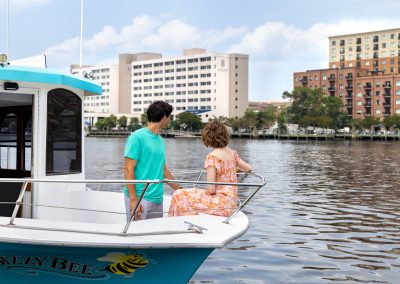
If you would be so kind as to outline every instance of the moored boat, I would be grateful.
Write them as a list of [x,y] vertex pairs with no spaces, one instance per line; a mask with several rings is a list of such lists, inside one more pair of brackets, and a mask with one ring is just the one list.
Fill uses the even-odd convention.
[[[263,178],[253,174],[254,182],[246,183],[244,179],[236,186],[252,188],[229,218],[205,214],[191,216],[167,217],[126,223],[123,192],[92,190],[87,186],[92,184],[157,183],[172,182],[167,180],[134,181],[116,180],[85,180],[84,146],[83,103],[85,96],[101,95],[102,87],[90,80],[50,70],[4,65],[0,65],[0,190],[0,280],[17,283],[81,283],[94,280],[112,283],[187,283],[201,264],[215,248],[220,248],[245,233],[249,225],[249,220],[241,210],[254,195],[265,183]],[[192,181],[186,179],[175,182],[195,186],[207,184],[199,178]],[[168,208],[169,199],[165,198],[164,208]]]

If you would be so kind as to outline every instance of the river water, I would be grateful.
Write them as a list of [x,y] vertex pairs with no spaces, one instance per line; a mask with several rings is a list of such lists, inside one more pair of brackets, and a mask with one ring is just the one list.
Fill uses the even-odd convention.
[[[242,158],[253,166],[254,171],[267,179],[267,184],[245,208],[251,222],[248,232],[224,248],[214,251],[194,275],[190,283],[345,283],[400,283],[400,142],[362,141],[306,141],[246,140],[237,139],[231,141],[230,147],[237,150]],[[124,138],[87,138],[86,150],[87,178],[99,178],[105,169],[118,169],[117,178],[122,178]],[[166,139],[167,165],[173,169],[198,169],[202,167],[204,158],[210,150],[204,147],[198,139],[181,139]]]

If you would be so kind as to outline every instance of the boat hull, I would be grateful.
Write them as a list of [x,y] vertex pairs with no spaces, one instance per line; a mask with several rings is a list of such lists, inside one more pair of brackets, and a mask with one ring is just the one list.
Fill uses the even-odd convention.
[[94,281],[100,283],[144,283],[148,284],[155,283],[187,283],[198,268],[213,250],[212,248],[197,248],[133,249],[109,248],[94,248],[34,245],[6,243],[0,243],[0,276],[1,282],[14,284],[27,283],[33,284],[52,283],[62,284],[67,283],[86,283]]

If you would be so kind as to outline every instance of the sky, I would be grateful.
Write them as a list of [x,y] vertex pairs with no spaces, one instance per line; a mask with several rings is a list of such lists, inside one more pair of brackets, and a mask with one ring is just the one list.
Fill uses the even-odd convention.
[[[249,101],[280,100],[283,92],[293,90],[293,72],[324,68],[328,68],[328,36],[396,28],[400,28],[400,1],[394,0],[338,0],[332,1],[308,0],[84,0],[84,27],[83,64],[89,65],[117,63],[119,53],[153,52],[162,53],[163,57],[183,55],[183,49],[195,47],[204,48],[211,52],[244,53],[249,55]],[[80,12],[81,0],[10,0],[9,57],[14,60],[41,54],[46,54],[48,68],[60,70],[68,72],[70,64],[79,63]],[[7,0],[0,0],[0,52],[6,52],[6,20]]]

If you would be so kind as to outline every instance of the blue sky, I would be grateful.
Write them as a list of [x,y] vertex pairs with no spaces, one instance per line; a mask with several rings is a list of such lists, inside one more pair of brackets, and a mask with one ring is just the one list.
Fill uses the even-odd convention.
[[[326,68],[328,64],[328,36],[392,28],[400,28],[400,19],[397,14],[400,9],[400,1],[392,0],[371,1],[347,0],[323,1],[297,0],[142,0],[84,0],[85,11],[83,64],[116,63],[119,53],[131,53],[147,51],[161,53],[165,56],[181,55],[184,48],[198,47],[217,52],[236,52],[249,54],[249,98],[256,101],[279,99],[284,91],[292,89],[292,76],[293,72],[311,69]],[[10,0],[10,59],[18,59],[45,53],[47,57],[48,67],[68,71],[70,63],[79,63],[80,5],[80,0]],[[0,0],[0,52],[6,51],[6,0]]]

